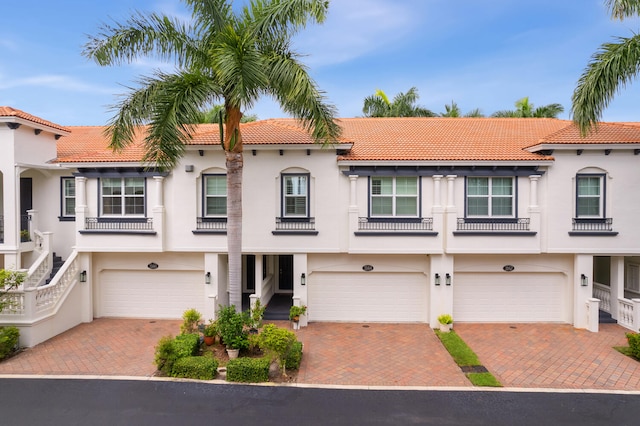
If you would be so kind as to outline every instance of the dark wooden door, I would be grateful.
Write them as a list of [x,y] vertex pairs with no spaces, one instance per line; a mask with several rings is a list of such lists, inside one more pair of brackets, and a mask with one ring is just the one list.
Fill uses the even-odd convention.
[[293,255],[279,255],[279,274],[278,289],[279,291],[288,292],[293,290]]
[[32,190],[32,178],[20,178],[20,202],[21,226],[21,230],[28,230],[28,222],[27,211],[33,209]]
[[245,270],[246,274],[246,288],[248,292],[255,292],[255,255],[246,255],[246,260],[245,262],[246,266]]

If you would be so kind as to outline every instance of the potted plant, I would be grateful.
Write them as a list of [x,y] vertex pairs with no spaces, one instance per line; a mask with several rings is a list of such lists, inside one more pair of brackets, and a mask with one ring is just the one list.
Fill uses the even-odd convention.
[[20,233],[20,241],[23,242],[27,242],[31,241],[31,239],[30,234],[28,230],[21,230]]
[[294,330],[299,328],[299,324],[298,323],[301,315],[305,315],[306,313],[307,308],[305,305],[299,306],[294,306],[291,306],[290,310],[289,315],[290,320],[293,322],[293,326]]
[[249,345],[248,334],[244,327],[248,322],[248,317],[246,313],[237,313],[234,305],[224,307],[220,306],[219,314],[217,321],[219,333],[227,348],[227,352],[231,360],[237,357],[241,349],[247,349]]
[[451,315],[449,314],[443,314],[437,317],[440,326],[440,328],[439,326],[441,332],[449,332],[452,328],[453,319]]
[[215,342],[215,338],[218,333],[218,325],[216,321],[210,320],[208,324],[203,328],[204,341],[207,346],[212,346]]

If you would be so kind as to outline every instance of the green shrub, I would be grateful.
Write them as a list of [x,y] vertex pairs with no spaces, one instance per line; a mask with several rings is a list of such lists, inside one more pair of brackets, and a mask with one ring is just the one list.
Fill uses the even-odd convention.
[[199,335],[195,334],[182,334],[175,337],[167,336],[162,337],[155,349],[155,363],[158,369],[168,375],[171,375],[174,363],[179,359],[195,355],[197,354],[199,347]]
[[640,359],[640,334],[634,333],[626,333],[626,335],[629,345],[630,351],[632,356],[638,359]]
[[260,348],[276,359],[282,371],[283,375],[286,375],[286,368],[288,365],[286,364],[287,356],[293,344],[297,341],[295,335],[292,331],[278,327],[273,324],[266,324],[260,334]]
[[1,360],[8,356],[17,346],[20,334],[18,328],[14,327],[0,327],[0,360]]
[[302,357],[302,352],[303,346],[301,342],[297,341],[291,345],[289,350],[286,355],[285,360],[286,368],[295,370],[299,369]]
[[189,378],[203,380],[212,380],[215,376],[217,372],[218,364],[217,360],[212,357],[200,356],[188,356],[177,360],[173,365],[171,375],[174,377]]
[[268,381],[270,361],[267,357],[259,358],[248,358],[244,357],[230,360],[227,365],[227,373],[226,380],[232,382],[240,382],[251,383],[264,382]]
[[202,320],[202,315],[197,310],[192,308],[187,310],[183,313],[182,320],[183,318],[183,324],[181,324],[181,334],[190,334],[197,333],[199,324]]
[[246,313],[236,313],[234,304],[230,306],[224,307],[220,306],[220,308],[217,321],[219,333],[224,343],[228,348],[235,349],[247,349],[249,346],[248,333],[243,327],[249,323],[248,314]]

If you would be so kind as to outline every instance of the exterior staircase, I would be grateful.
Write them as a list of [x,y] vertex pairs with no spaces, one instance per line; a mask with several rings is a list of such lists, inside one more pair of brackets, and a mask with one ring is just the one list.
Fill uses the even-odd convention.
[[54,252],[53,255],[52,270],[49,276],[44,282],[42,285],[46,285],[50,283],[53,278],[59,270],[64,264],[64,260]]

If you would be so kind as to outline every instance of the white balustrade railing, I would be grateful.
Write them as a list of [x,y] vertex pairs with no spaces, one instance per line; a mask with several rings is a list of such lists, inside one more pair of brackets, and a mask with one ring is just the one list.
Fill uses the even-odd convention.
[[40,319],[45,315],[55,311],[62,298],[69,288],[78,281],[79,275],[78,271],[79,267],[79,262],[77,258],[77,253],[75,250],[48,285],[31,287],[26,286],[22,289],[11,291],[2,298],[10,303],[0,314],[0,318],[12,319],[14,320],[18,319],[27,321]]
[[640,331],[640,299],[631,299],[620,298],[618,301],[618,316],[617,320],[619,325],[626,327],[636,332]]
[[599,309],[608,313],[611,313],[611,288],[608,286],[595,282],[594,281],[593,290],[593,297],[599,299],[600,301]]

